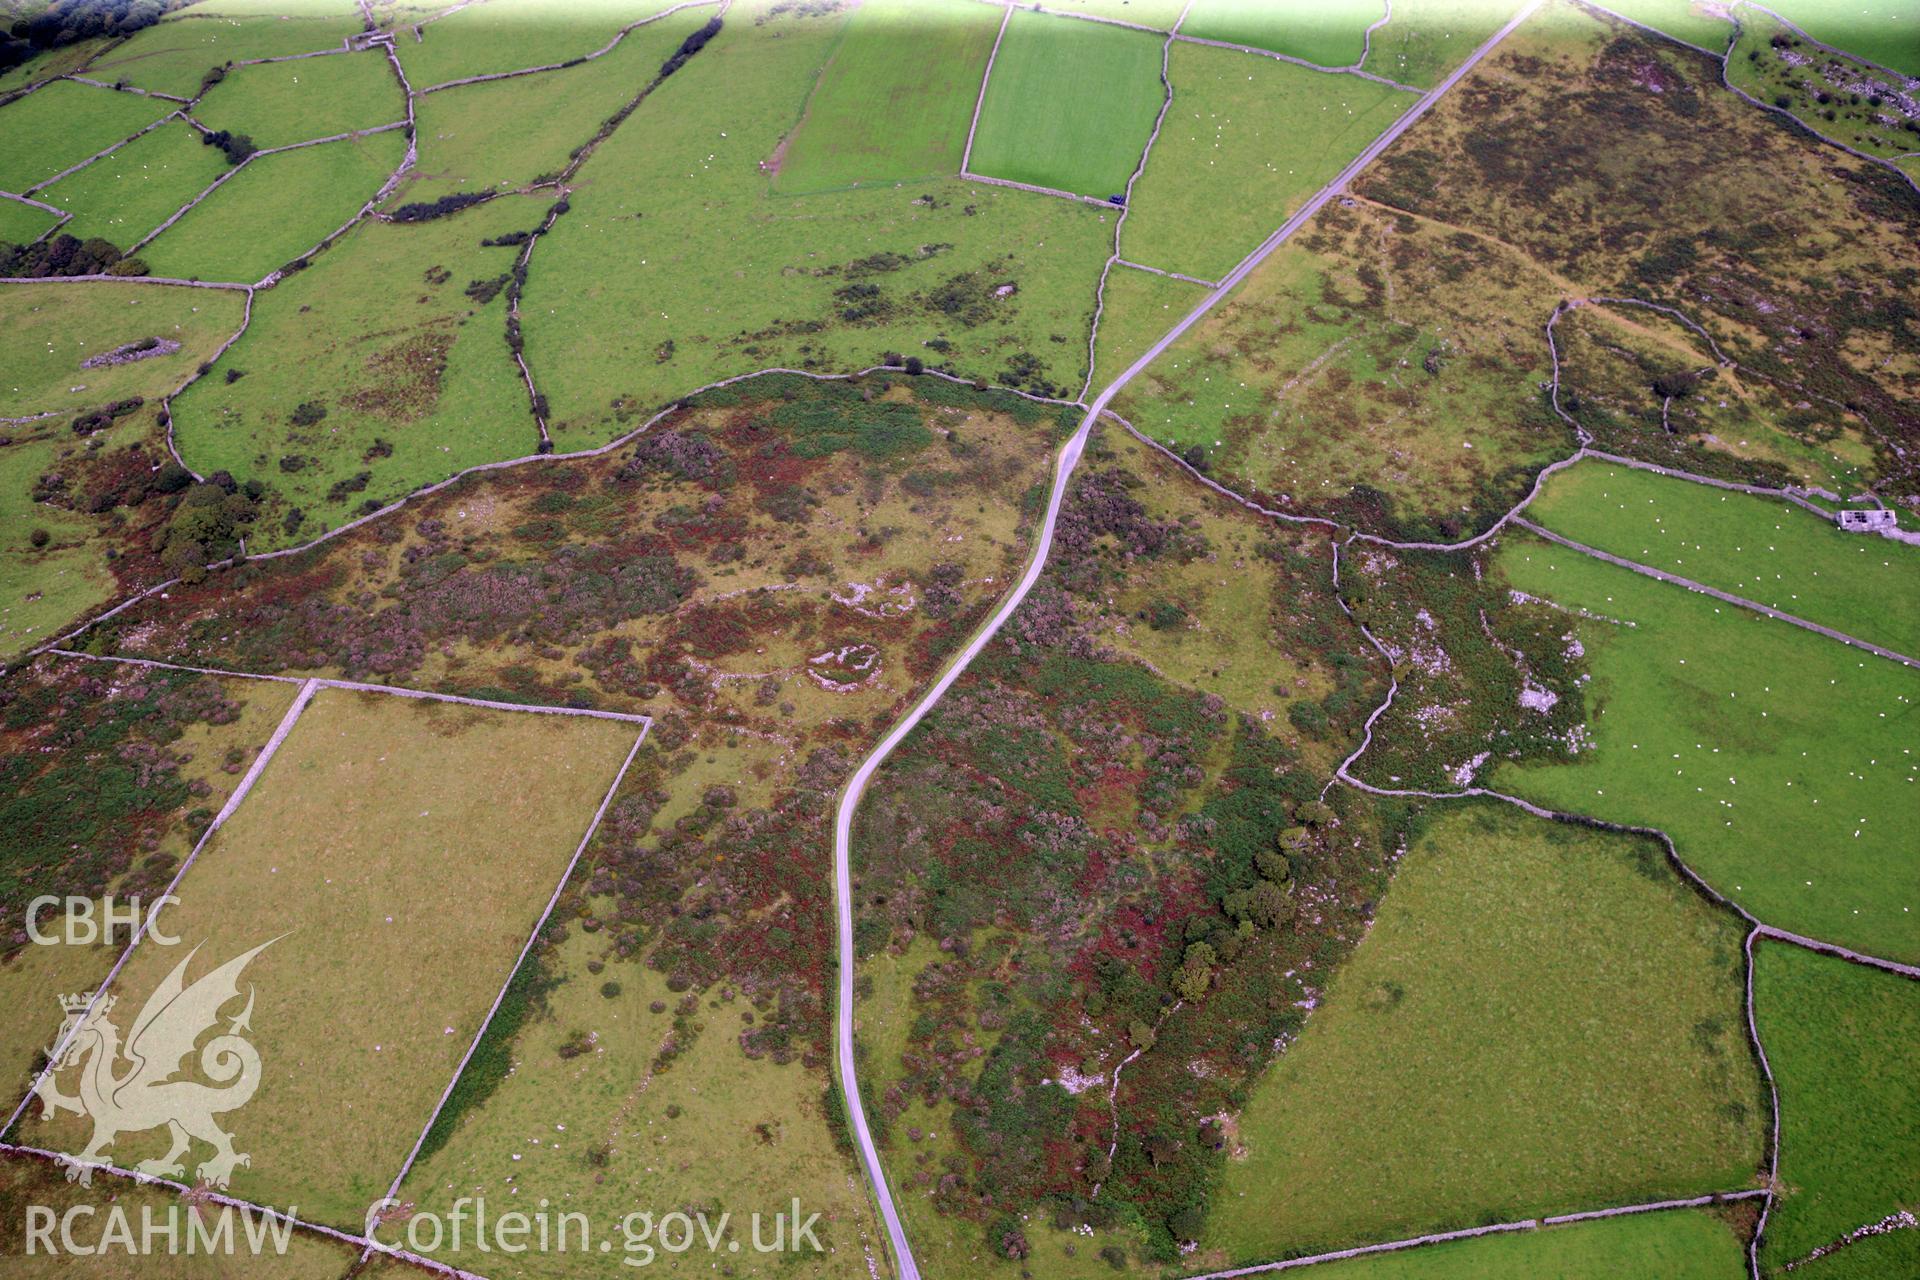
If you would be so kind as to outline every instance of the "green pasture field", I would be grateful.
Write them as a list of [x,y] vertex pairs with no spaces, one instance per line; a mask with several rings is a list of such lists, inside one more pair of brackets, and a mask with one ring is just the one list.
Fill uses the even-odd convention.
[[[419,26],[417,43],[411,26],[396,30],[396,51],[415,90],[458,79],[562,63],[603,49],[623,28],[671,7],[670,0],[574,0],[559,6],[548,0],[489,0]],[[645,81],[633,85],[636,93]],[[700,11],[711,17],[712,8]]]
[[707,20],[707,10],[693,9],[636,30],[605,57],[565,70],[476,84],[418,97],[415,104],[419,151],[417,164],[400,186],[389,204],[432,200],[444,194],[521,187],[561,170],[595,126],[631,101],[685,37]]
[[48,230],[55,221],[55,217],[45,211],[19,201],[0,199],[0,243],[26,244],[32,241]]
[[194,14],[233,20],[267,16],[286,21],[335,18],[345,15],[358,15],[360,11],[355,0],[198,0],[190,11]]
[[1485,0],[1395,0],[1391,20],[1372,34],[1370,52],[1363,65],[1366,70],[1421,89],[1433,87],[1503,25],[1517,9],[1517,5],[1489,3]]
[[1848,56],[1826,52],[1765,14],[1743,8],[1741,32],[1728,56],[1728,82],[1766,103],[1788,111],[1812,132],[1872,156],[1892,160],[1920,150],[1920,137],[1906,130],[1903,113],[1875,105],[1875,100],[1904,90],[1909,77],[1871,69]]
[[[35,1051],[52,1046],[62,1029],[58,996],[93,990],[110,970],[128,938],[123,926],[110,944],[24,945],[0,963],[0,1103],[10,1113],[32,1082],[39,1064]],[[235,718],[223,724],[191,722],[169,747],[176,756],[191,757],[173,772],[181,782],[206,784],[205,796],[183,796],[183,803],[144,830],[154,833],[157,853],[176,861],[189,854],[203,823],[232,793],[242,775],[225,767],[230,759],[250,764],[293,702],[297,687],[291,683],[219,678],[219,693],[239,708]],[[69,837],[79,830],[97,834],[102,823],[126,818],[101,802],[103,778],[121,786],[126,766],[86,741],[77,746],[64,739],[51,751],[56,763],[9,797],[0,787],[0,799],[24,802],[8,806],[9,823],[39,818],[54,819],[33,834],[45,839],[52,827]],[[91,696],[106,703],[139,704],[123,712],[130,720],[152,711],[155,697],[137,693],[143,672],[45,656],[36,670],[55,679],[93,678],[108,682],[108,692]],[[116,894],[115,910],[126,911],[131,897],[154,895],[124,874],[96,888]],[[40,888],[47,888],[59,867],[36,866]],[[60,936],[58,910],[43,918],[43,930]],[[163,688],[178,688],[183,678],[169,675]],[[38,764],[46,760],[47,747],[36,742]],[[8,880],[21,868],[7,866]],[[16,833],[15,849],[25,844]]]
[[1138,164],[1165,95],[1159,78],[1162,40],[1121,27],[1016,11],[1006,28],[981,107],[970,164],[972,172],[1102,198],[1122,192]]
[[1798,1280],[1884,1280],[1888,1277],[1920,1275],[1920,1232],[1910,1228],[1866,1238],[1795,1270],[1792,1274]]
[[[511,270],[518,251],[511,247],[482,248],[479,241],[537,225],[548,204],[543,198],[502,197],[455,215],[414,225],[366,221],[310,266],[257,299],[247,335],[174,404],[177,446],[196,470],[260,479],[307,519],[295,529],[276,519],[255,534],[261,547],[305,541],[349,518],[368,500],[384,503],[474,464],[533,453],[539,440],[526,391],[506,341],[504,292],[483,304],[466,292],[473,281],[494,282]],[[395,288],[405,289],[406,308],[395,314]]]
[[1587,1222],[1440,1244],[1316,1267],[1312,1273],[1330,1280],[1548,1280],[1623,1280],[1628,1276],[1663,1280],[1738,1280],[1746,1275],[1743,1243],[1729,1225],[1705,1211],[1672,1211]]
[[61,231],[81,239],[104,238],[127,250],[204,190],[229,167],[223,152],[202,142],[200,134],[182,120],[167,123],[42,191],[38,198],[74,214]]
[[1920,983],[1792,946],[1763,942],[1756,948],[1755,1013],[1779,1093],[1781,1125],[1779,1181],[1782,1188],[1762,1240],[1762,1263],[1768,1270],[1790,1263],[1856,1229],[1920,1202]]
[[272,148],[390,124],[406,118],[405,99],[389,62],[379,50],[239,67],[206,94],[194,113],[208,128],[249,135],[260,148]]
[[178,104],[70,81],[57,81],[0,107],[0,189],[21,193],[134,134],[175,109]]
[[[25,62],[0,73],[0,95],[45,82],[55,77],[78,71],[101,52],[106,42],[103,38],[93,38],[41,52]],[[0,5],[0,21],[11,22],[11,18]]]
[[1743,494],[1588,459],[1551,477],[1527,512],[1537,522],[1579,542],[1635,562],[1670,572],[1910,655],[1920,654],[1920,550],[1882,537],[1841,532],[1833,523],[1784,500]]
[[1107,276],[1095,353],[1093,389],[1096,393],[1110,383],[1206,296],[1206,288],[1186,281],[1115,265]]
[[302,54],[343,47],[343,41],[363,28],[351,6],[337,6],[328,14],[279,12],[248,15],[211,12],[205,5],[196,5],[138,33],[106,53],[90,67],[90,75],[108,81],[125,80],[134,86],[179,97],[194,97],[210,69],[231,62]]
[[[426,1212],[448,1213],[459,1196],[485,1197],[491,1208],[547,1199],[555,1206],[585,1213],[600,1232],[613,1234],[613,1256],[630,1258],[614,1224],[637,1209],[707,1208],[710,1221],[732,1214],[727,1239],[738,1242],[738,1254],[721,1254],[797,1277],[868,1277],[866,1256],[883,1257],[884,1233],[872,1216],[864,1184],[850,1156],[836,1149],[825,1106],[832,1077],[823,1067],[749,1059],[737,1044],[750,1003],[711,989],[684,1018],[664,975],[640,963],[613,966],[596,976],[585,967],[601,944],[577,932],[547,960],[559,980],[511,1044],[512,1070],[439,1148],[420,1160],[400,1192]],[[762,1214],[764,1241],[772,1238],[771,1215],[789,1208],[797,1196],[807,1213],[821,1213],[814,1233],[828,1253],[766,1258],[751,1249],[750,1214]],[[503,1269],[468,1241],[433,1253],[434,1259],[507,1277],[570,1279],[583,1273],[578,1255],[529,1253]],[[703,1245],[678,1256],[658,1249],[644,1271],[680,1276],[711,1274],[714,1259]],[[562,1056],[561,1048],[584,1033],[593,1043],[585,1054]],[[399,1224],[380,1233],[382,1240],[405,1245]],[[670,1043],[679,1049],[664,1066],[655,1060]]]
[[[179,386],[239,325],[245,299],[237,293],[100,282],[81,284],[17,284],[0,287],[0,327],[11,339],[0,347],[0,417],[55,412],[58,416],[4,428],[14,442],[0,451],[0,658],[8,658],[47,639],[112,598],[116,583],[96,542],[99,522],[81,512],[34,501],[35,482],[63,455],[82,447],[68,428],[68,415],[137,395],[154,400]],[[147,337],[162,337],[183,343],[180,352],[88,371],[80,368],[83,359]],[[149,430],[144,414],[123,419],[93,438],[123,443],[120,437]],[[32,546],[36,529],[51,535],[46,547]]]
[[1180,28],[1181,34],[1268,50],[1332,68],[1359,65],[1366,48],[1365,33],[1369,26],[1386,16],[1386,5],[1378,0],[1338,0],[1330,5],[1312,0],[1195,0]]
[[1488,784],[1542,804],[1669,832],[1683,859],[1709,883],[1770,925],[1909,962],[1920,958],[1920,875],[1909,857],[1910,830],[1898,817],[1910,804],[1920,764],[1912,746],[1920,673],[1801,629],[1531,538],[1502,541],[1493,566],[1513,588],[1593,617],[1569,619],[1591,669],[1591,742],[1569,763],[1500,769]]
[[[1543,326],[1558,297],[1554,279],[1497,245],[1358,201],[1351,209],[1332,203],[1120,393],[1114,408],[1144,433],[1177,449],[1202,448],[1212,478],[1264,503],[1314,514],[1344,514],[1374,532],[1453,537],[1490,523],[1524,495],[1536,468],[1571,451],[1573,434],[1541,405],[1537,384],[1550,370]],[[1397,284],[1391,300],[1384,285],[1389,272]]]
[[1055,0],[1044,7],[1059,12],[1114,19],[1164,32],[1172,27],[1181,14],[1185,0]]
[[892,351],[998,384],[1076,395],[1083,380],[1095,285],[1112,243],[1114,212],[1045,196],[956,180],[786,198],[771,196],[762,166],[798,117],[816,74],[836,46],[845,14],[813,17],[789,10],[758,24],[742,16],[682,68],[584,165],[568,211],[536,247],[523,303],[528,360],[553,407],[552,427],[563,448],[599,442],[620,433],[616,405],[653,408],[712,380],[777,365],[837,372],[868,367]]
[[1207,279],[1220,279],[1415,101],[1412,94],[1354,76],[1334,76],[1282,62],[1202,45],[1175,43],[1169,64],[1175,96],[1135,193],[1122,236],[1121,252],[1130,260]]
[[155,239],[141,254],[155,275],[250,283],[289,263],[349,220],[397,167],[406,149],[401,130],[357,138],[255,159],[204,202]]
[[[172,967],[201,945],[188,979],[272,939],[244,974],[256,993],[251,1027],[265,1068],[257,1095],[231,1118],[238,1145],[253,1161],[233,1174],[234,1194],[261,1204],[296,1205],[306,1219],[359,1229],[368,1205],[386,1191],[466,1049],[638,731],[631,723],[462,708],[387,695],[321,691],[240,808],[202,852],[167,919],[183,947],[141,946],[116,981],[128,1019]],[[124,1166],[165,1153],[165,1131],[121,1137],[112,1154]],[[79,1150],[89,1129],[64,1119],[39,1128],[54,1149]]]
[[1332,980],[1301,1034],[1261,1081],[1238,1123],[1247,1156],[1230,1160],[1202,1243],[1243,1262],[1530,1216],[1740,1188],[1751,1182],[1762,1139],[1761,1085],[1743,1033],[1741,929],[1734,915],[1711,906],[1675,874],[1652,843],[1553,824],[1488,805],[1440,812],[1400,864],[1366,938]]
[[1611,0],[1605,7],[1621,15],[1651,27],[1675,38],[1717,53],[1725,52],[1734,32],[1734,26],[1726,17],[1707,12],[1697,0]]
[[[308,1231],[292,1229],[282,1253],[256,1215],[254,1228],[266,1243],[257,1255],[249,1246],[247,1219],[240,1210],[232,1210],[231,1228],[236,1247],[229,1253],[187,1252],[188,1212],[198,1212],[209,1232],[219,1232],[221,1208],[212,1204],[190,1211],[183,1197],[170,1189],[144,1186],[125,1178],[97,1174],[90,1188],[66,1181],[64,1170],[48,1160],[8,1153],[0,1157],[0,1255],[6,1256],[8,1276],[26,1280],[119,1280],[136,1273],[143,1280],[334,1280],[358,1261],[355,1247]],[[38,1242],[29,1254],[26,1232],[29,1206],[44,1206],[60,1216],[77,1207],[81,1212],[71,1219],[73,1242],[94,1252],[72,1252]],[[178,1251],[168,1253],[164,1234],[153,1237],[159,1247],[129,1263],[134,1253],[108,1236],[109,1214],[123,1213],[137,1243],[148,1215],[160,1231],[170,1222],[178,1222]]]
[[1920,16],[1903,0],[1785,0],[1767,5],[1816,39],[1911,77],[1920,77]]
[[957,174],[984,71],[1000,26],[1001,12],[972,0],[875,0],[858,8],[808,100],[804,116],[783,149],[772,188],[783,196],[835,190],[862,184],[898,182]]
[[[0,347],[0,417],[20,417],[48,411],[70,412],[137,395],[155,399],[181,386],[211,352],[240,326],[245,296],[237,292],[159,286],[130,282],[94,281],[82,283],[19,283],[0,286],[0,327],[9,337]],[[181,351],[88,370],[81,367],[85,360],[150,336],[181,342]]]

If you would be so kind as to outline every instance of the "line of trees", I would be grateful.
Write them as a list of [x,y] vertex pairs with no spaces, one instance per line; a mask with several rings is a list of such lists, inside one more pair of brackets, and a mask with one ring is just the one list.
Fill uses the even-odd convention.
[[160,20],[179,0],[53,0],[40,12],[13,22],[7,34],[0,38],[0,72],[26,62],[40,52],[92,38],[106,36],[127,36]]
[[258,149],[250,135],[234,133],[224,129],[202,134],[202,144],[216,147],[224,153],[230,165],[237,166],[254,154]]
[[94,238],[83,241],[71,235],[60,234],[30,246],[0,241],[0,276],[37,278],[104,274],[126,276],[142,276],[148,273],[148,266],[140,258],[124,256],[119,248],[107,240]]

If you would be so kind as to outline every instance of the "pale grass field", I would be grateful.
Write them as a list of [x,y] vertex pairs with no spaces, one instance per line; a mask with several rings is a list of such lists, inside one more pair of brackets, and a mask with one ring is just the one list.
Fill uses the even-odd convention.
[[[331,689],[318,694],[244,804],[201,854],[166,921],[182,947],[140,947],[116,985],[124,1000],[115,1022],[129,1027],[140,1002],[194,944],[205,946],[189,977],[272,939],[241,979],[254,990],[251,1037],[265,1064],[259,1091],[224,1123],[253,1164],[235,1171],[231,1193],[333,1224],[357,1229],[367,1205],[385,1192],[445,1088],[638,731],[629,723],[476,710]],[[39,1145],[77,1150],[89,1131],[65,1116],[49,1125],[29,1120],[25,1134]],[[163,1133],[125,1136],[108,1154],[122,1166],[165,1153]],[[208,1149],[196,1145],[189,1162],[205,1160]]]
[[[31,1083],[38,1050],[51,1047],[62,1029],[57,996],[90,991],[107,975],[128,937],[123,926],[111,945],[29,945],[0,965],[0,1081],[5,1081],[2,1100],[9,1113]],[[295,696],[296,686],[273,681],[223,680],[225,695],[243,704],[240,717],[228,725],[192,724],[171,749],[178,755],[192,755],[179,771],[184,781],[206,780],[213,789],[209,796],[189,803],[218,811],[242,776],[225,772],[221,767],[230,748],[242,748],[247,765],[269,737]],[[162,851],[182,859],[190,852],[196,833],[178,820],[162,835]],[[64,936],[57,910],[43,917],[42,932]],[[172,930],[172,919],[163,911],[160,926],[163,932]],[[125,911],[130,904],[120,901],[115,908]],[[102,905],[96,904],[96,920],[101,919]]]
[[[627,1213],[707,1212],[711,1226],[723,1211],[732,1215],[717,1261],[735,1274],[865,1278],[871,1263],[889,1275],[885,1249],[854,1163],[835,1149],[823,1109],[827,1071],[746,1058],[736,1042],[749,1002],[723,1000],[720,984],[699,997],[699,1031],[685,1052],[658,1073],[650,1065],[674,1028],[676,1002],[663,975],[637,962],[612,964],[599,976],[588,975],[584,962],[605,944],[577,933],[549,961],[567,979],[549,995],[549,1016],[532,1016],[514,1046],[514,1069],[485,1104],[467,1116],[443,1149],[418,1165],[400,1193],[423,1211],[447,1215],[458,1197],[484,1198],[489,1216],[513,1210],[585,1213],[595,1239],[610,1239],[613,1262],[550,1251],[507,1258],[448,1247],[432,1255],[436,1260],[483,1270],[492,1280],[614,1274],[627,1246],[618,1224]],[[753,1251],[750,1214],[762,1213],[764,1238],[771,1239],[771,1215],[797,1197],[804,1217],[820,1212],[814,1234],[826,1251],[777,1259]],[[677,1255],[659,1251],[644,1274],[714,1275],[716,1258],[697,1237],[694,1248]],[[558,1056],[561,1043],[581,1031],[594,1037],[591,1050],[569,1060]],[[382,1240],[404,1245],[404,1228],[383,1231]],[[613,998],[601,994],[607,979],[621,984]]]
[[[292,1230],[283,1253],[274,1248],[271,1236],[258,1225],[256,1238],[268,1243],[257,1254],[248,1245],[247,1228],[239,1210],[231,1214],[232,1252],[186,1255],[187,1207],[177,1192],[98,1175],[90,1188],[68,1183],[52,1164],[33,1157],[0,1157],[0,1254],[6,1257],[5,1275],[22,1280],[58,1277],[62,1280],[260,1280],[338,1280],[358,1256],[351,1247],[307,1231]],[[28,1206],[44,1206],[60,1216],[82,1205],[95,1211],[91,1217],[79,1213],[71,1220],[74,1243],[88,1248],[103,1244],[115,1209],[123,1215],[138,1243],[148,1213],[158,1227],[177,1220],[182,1235],[177,1253],[169,1252],[160,1233],[146,1238],[153,1247],[135,1256],[117,1245],[99,1254],[47,1253],[37,1245],[29,1256],[25,1228]],[[220,1232],[220,1219],[215,1215],[204,1219],[208,1232]]]

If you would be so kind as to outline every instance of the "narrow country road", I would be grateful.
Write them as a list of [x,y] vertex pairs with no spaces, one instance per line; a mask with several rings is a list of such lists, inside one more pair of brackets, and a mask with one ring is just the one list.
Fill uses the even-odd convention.
[[1092,428],[1117,394],[1205,315],[1393,143],[1532,13],[1542,0],[1530,0],[1511,19],[1385,131],[1228,274],[1210,294],[1108,385],[1087,408],[1079,427],[1060,449],[1046,512],[1028,566],[1010,593],[925,695],[864,760],[845,787],[836,813],[834,855],[838,940],[837,1061],[850,1129],[888,1235],[900,1280],[919,1280],[920,1274],[871,1135],[858,1085],[854,1044],[854,979],[856,966],[851,876],[851,831],[854,814],[874,773],[976,658],[1025,599],[1045,567],[1063,500]]

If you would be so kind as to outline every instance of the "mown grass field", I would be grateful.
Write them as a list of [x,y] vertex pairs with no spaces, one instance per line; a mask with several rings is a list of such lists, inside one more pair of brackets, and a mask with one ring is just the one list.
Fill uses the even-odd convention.
[[1443,1244],[1316,1267],[1313,1272],[1330,1280],[1555,1280],[1618,1280],[1625,1277],[1658,1277],[1662,1280],[1736,1280],[1746,1274],[1743,1243],[1729,1225],[1704,1211],[1676,1211],[1570,1225]]
[[1332,4],[1313,3],[1308,0],[1195,0],[1181,26],[1181,34],[1273,51],[1331,68],[1359,64],[1365,50],[1365,33],[1368,26],[1386,16],[1386,5],[1375,0],[1340,0]]
[[1768,6],[1818,40],[1913,77],[1920,77],[1920,17],[1900,0],[1785,0]]
[[970,163],[973,172],[1102,198],[1123,191],[1138,163],[1165,95],[1159,78],[1162,41],[1152,36],[1118,27],[1016,11],[1006,28],[981,107]]
[[579,58],[603,48],[624,27],[671,7],[671,0],[586,0],[557,7],[544,0],[490,0],[420,26],[418,42],[408,26],[397,31],[396,50],[415,90],[457,79],[552,64]]
[[1843,533],[1833,523],[1789,502],[1732,492],[1591,459],[1552,476],[1528,511],[1538,523],[1586,545],[1717,588],[1910,655],[1920,654],[1920,550],[1879,536]]
[[953,180],[788,198],[771,195],[763,166],[798,117],[816,76],[837,44],[845,14],[812,18],[787,11],[758,24],[741,15],[675,75],[584,166],[569,211],[537,245],[523,302],[529,363],[553,407],[552,425],[561,447],[599,442],[619,433],[616,405],[652,408],[715,379],[776,365],[839,372],[870,366],[890,350],[1003,385],[1076,394],[1083,380],[1095,282],[1111,246],[1114,212],[1064,200]]
[[1108,275],[1096,346],[1092,388],[1097,394],[1203,299],[1208,290],[1193,283],[1115,265]]
[[[41,945],[29,942],[0,962],[0,1104],[9,1114],[31,1084],[38,1063],[35,1051],[52,1046],[61,1031],[59,996],[96,989],[127,943],[127,929],[121,926],[110,943]],[[231,796],[241,775],[229,762],[250,764],[294,699],[297,686],[285,683],[221,678],[220,693],[240,709],[227,723],[192,722],[171,746],[176,756],[190,757],[174,771],[181,781],[205,784],[206,792],[159,816],[153,840],[156,854],[178,861],[189,853],[205,820]],[[98,791],[79,793],[68,788],[79,777],[98,788],[114,766],[89,744],[60,743],[52,775],[40,774],[29,788],[4,799],[38,799],[41,813],[72,818],[68,834],[87,825],[89,810],[99,813]],[[141,676],[133,670],[49,657],[40,659],[40,671],[69,682],[90,678],[106,681],[110,691],[93,697],[137,703],[150,712],[154,699],[132,693]],[[155,890],[145,890],[137,878],[122,875],[99,887],[120,897],[115,909],[126,912],[129,898],[143,896],[151,907]],[[41,917],[42,932],[64,936],[58,907]],[[57,867],[36,866],[41,888],[47,888]],[[10,819],[22,823],[29,817],[26,804],[9,806]],[[14,854],[26,845],[26,832],[10,831]],[[16,883],[21,867],[8,864],[3,875]],[[32,1136],[31,1125],[14,1139]]]
[[345,39],[363,28],[351,6],[334,6],[332,12],[300,11],[300,6],[280,6],[281,12],[246,14],[215,12],[220,6],[197,5],[138,33],[91,65],[95,78],[111,81],[122,79],[137,87],[187,98],[197,93],[208,70],[228,62],[309,53],[341,46]]
[[406,118],[404,95],[386,57],[378,49],[349,54],[239,67],[205,94],[194,115],[210,128],[246,134],[261,148],[278,147],[392,123]]
[[1440,813],[1402,861],[1366,938],[1332,980],[1301,1034],[1261,1082],[1238,1123],[1245,1159],[1231,1158],[1202,1242],[1241,1262],[1408,1236],[1422,1231],[1737,1188],[1750,1183],[1763,1135],[1758,1071],[1744,1043],[1739,922],[1687,888],[1650,843],[1564,827],[1489,806]]
[[[413,225],[368,221],[303,271],[257,299],[250,329],[210,373],[174,402],[176,440],[184,457],[202,473],[222,469],[269,484],[281,500],[281,516],[256,532],[260,547],[303,542],[351,517],[368,500],[382,504],[476,463],[534,453],[538,431],[505,337],[506,301],[498,286],[518,254],[514,247],[481,247],[480,240],[536,226],[548,206],[543,198],[504,197],[452,216]],[[484,304],[467,291],[476,282],[493,286],[495,293]],[[287,508],[303,511],[304,520],[288,528]],[[395,289],[403,290],[407,308],[395,315]]]
[[694,8],[631,32],[610,54],[579,66],[532,76],[484,82],[415,98],[419,161],[389,202],[429,201],[445,194],[522,186],[560,171],[597,122],[612,116],[641,90],[684,38],[707,20],[708,10]]
[[985,67],[1001,23],[999,12],[970,0],[879,0],[860,6],[814,88],[799,125],[784,146],[773,186],[777,193],[789,195],[836,190],[860,184],[906,181],[957,174]]
[[1708,882],[1769,924],[1876,954],[1920,959],[1920,876],[1908,855],[1910,835],[1897,816],[1910,804],[1920,767],[1912,747],[1920,674],[1832,640],[1533,539],[1504,541],[1493,563],[1512,587],[1594,618],[1568,621],[1591,667],[1592,742],[1571,763],[1500,769],[1489,784],[1553,807],[1668,831],[1684,859]]
[[[322,691],[313,701],[252,793],[206,849],[183,884],[168,921],[188,947],[204,942],[192,975],[277,937],[246,971],[257,992],[252,1025],[265,1070],[258,1092],[230,1126],[253,1163],[234,1174],[235,1193],[258,1202],[297,1205],[305,1218],[356,1228],[396,1174],[518,953],[638,730],[632,724],[458,708],[383,695]],[[158,946],[138,949],[115,985],[133,1010],[187,952]],[[113,1154],[123,1165],[165,1152],[164,1133],[123,1136]],[[43,1141],[61,1150],[84,1145],[87,1127],[64,1120],[41,1127]]]
[[398,165],[405,151],[405,138],[397,130],[358,139],[344,140],[254,160],[205,201],[156,238],[141,254],[156,275],[252,283],[310,250],[322,239],[349,220]]
[[1114,408],[1146,435],[1183,451],[1198,445],[1215,480],[1270,505],[1313,514],[1344,514],[1372,531],[1403,530],[1402,536],[1458,536],[1489,523],[1525,493],[1535,469],[1571,450],[1573,434],[1541,405],[1536,384],[1549,367],[1542,326],[1557,297],[1554,279],[1497,245],[1358,201],[1352,208],[1330,205],[1121,392]]
[[61,81],[45,86],[0,108],[0,189],[21,193],[133,134],[173,110],[177,104],[70,81]]
[[1175,96],[1134,196],[1120,247],[1130,260],[1207,279],[1219,279],[1337,173],[1415,100],[1411,94],[1353,76],[1332,76],[1287,63],[1208,46],[1175,43],[1169,64]]
[[[353,1247],[307,1231],[293,1230],[283,1254],[274,1248],[271,1235],[261,1231],[265,1246],[257,1255],[249,1248],[246,1219],[235,1209],[231,1225],[236,1248],[230,1253],[187,1252],[188,1206],[176,1191],[143,1186],[129,1179],[99,1176],[89,1189],[67,1181],[62,1170],[46,1160],[9,1154],[0,1158],[0,1254],[6,1255],[8,1274],[26,1280],[117,1280],[135,1272],[145,1280],[335,1280],[358,1259]],[[30,1255],[26,1234],[29,1206],[44,1206],[59,1214],[80,1209],[72,1219],[74,1244],[98,1252],[80,1253],[38,1244]],[[165,1235],[154,1236],[160,1247],[139,1255],[108,1236],[109,1214],[123,1213],[137,1243],[147,1217],[163,1232],[168,1222],[178,1222],[178,1250],[167,1252]],[[199,1210],[205,1228],[218,1232],[220,1208],[208,1205]]]
[[99,236],[127,250],[189,202],[230,166],[219,149],[202,144],[201,135],[183,121],[169,122],[42,191],[38,197],[75,215],[60,230],[83,240]]
[[0,242],[22,244],[30,242],[51,228],[56,220],[55,215],[19,201],[0,199]]
[[1763,942],[1756,951],[1755,992],[1757,1024],[1775,1076],[1781,1109],[1780,1178],[1782,1191],[1762,1240],[1762,1264],[1769,1270],[1790,1263],[1856,1229],[1920,1202],[1920,984],[1795,947]]

